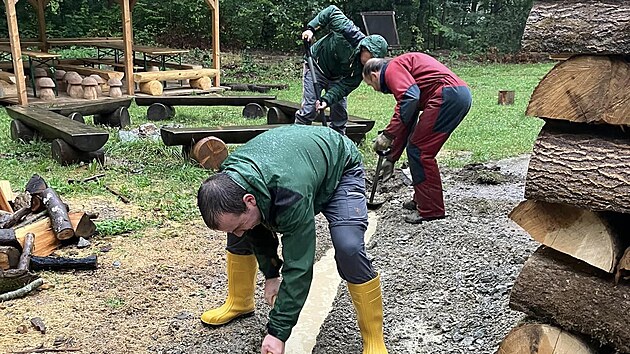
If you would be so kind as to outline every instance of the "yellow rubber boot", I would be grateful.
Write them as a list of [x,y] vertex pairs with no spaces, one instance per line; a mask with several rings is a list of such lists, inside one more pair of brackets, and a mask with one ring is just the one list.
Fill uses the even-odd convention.
[[383,311],[380,280],[380,276],[362,284],[354,284],[348,283],[349,291],[355,308],[357,313],[357,318],[363,341],[363,354],[388,354],[387,350],[385,346],[383,334]]
[[204,312],[201,317],[201,321],[206,324],[215,326],[225,324],[239,317],[253,314],[255,307],[254,297],[257,268],[257,261],[255,255],[238,255],[227,252],[228,295],[224,304],[218,308]]

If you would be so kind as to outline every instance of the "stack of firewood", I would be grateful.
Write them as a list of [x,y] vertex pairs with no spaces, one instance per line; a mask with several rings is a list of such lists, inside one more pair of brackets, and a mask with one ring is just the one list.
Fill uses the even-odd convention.
[[42,270],[71,269],[92,269],[96,267],[96,256],[80,259],[49,257],[59,246],[92,236],[97,229],[89,213],[79,212],[69,212],[68,207],[54,190],[48,186],[44,179],[35,174],[27,184],[24,191],[15,197],[8,181],[0,181],[0,302],[21,296],[42,285],[43,281],[33,271]]
[[546,53],[567,59],[554,67],[542,80],[534,91],[526,113],[545,120],[545,124],[535,143],[526,179],[525,200],[510,213],[510,217],[542,245],[527,261],[515,283],[510,296],[510,308],[529,314],[531,323],[513,329],[500,345],[499,353],[630,353],[630,282],[625,277],[630,267],[630,136],[630,53],[630,2],[617,0],[594,1],[588,0],[537,1],[529,16],[523,39],[523,50]]

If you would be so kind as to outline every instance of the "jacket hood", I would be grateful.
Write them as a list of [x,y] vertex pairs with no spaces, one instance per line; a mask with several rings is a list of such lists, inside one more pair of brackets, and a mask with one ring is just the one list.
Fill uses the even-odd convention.
[[375,33],[374,35],[370,35],[361,40],[359,44],[358,48],[365,47],[371,53],[373,57],[378,58],[383,58],[387,55],[388,44],[384,37]]

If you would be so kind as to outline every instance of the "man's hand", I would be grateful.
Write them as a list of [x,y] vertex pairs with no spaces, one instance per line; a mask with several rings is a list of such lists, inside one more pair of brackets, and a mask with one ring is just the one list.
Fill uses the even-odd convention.
[[394,170],[394,162],[391,161],[387,159],[384,159],[381,166],[380,176],[378,177],[381,177],[383,182],[384,182],[388,180],[393,176]]
[[392,140],[386,136],[382,133],[378,135],[373,144],[373,150],[377,152],[381,152],[386,150],[391,146],[392,142]]
[[314,34],[310,29],[309,30],[305,30],[302,34],[302,39],[304,40],[308,40],[306,41],[311,42],[312,38]]
[[285,343],[273,336],[268,334],[264,339],[262,343],[261,350],[261,354],[284,354],[285,350]]
[[265,283],[264,290],[264,297],[266,301],[269,305],[273,307],[276,298],[279,290],[279,288],[281,281],[279,277],[275,278],[267,279]]
[[315,103],[316,109],[318,111],[323,110],[327,108],[328,106],[326,102],[327,101],[316,101],[316,105]]

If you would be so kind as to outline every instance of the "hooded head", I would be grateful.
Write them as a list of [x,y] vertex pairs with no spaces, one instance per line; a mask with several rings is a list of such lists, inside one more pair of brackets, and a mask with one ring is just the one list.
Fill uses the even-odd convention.
[[388,43],[381,35],[375,34],[374,35],[370,35],[361,40],[358,47],[360,51],[359,53],[361,57],[361,64],[364,66],[368,59],[375,58],[383,58],[387,55]]

